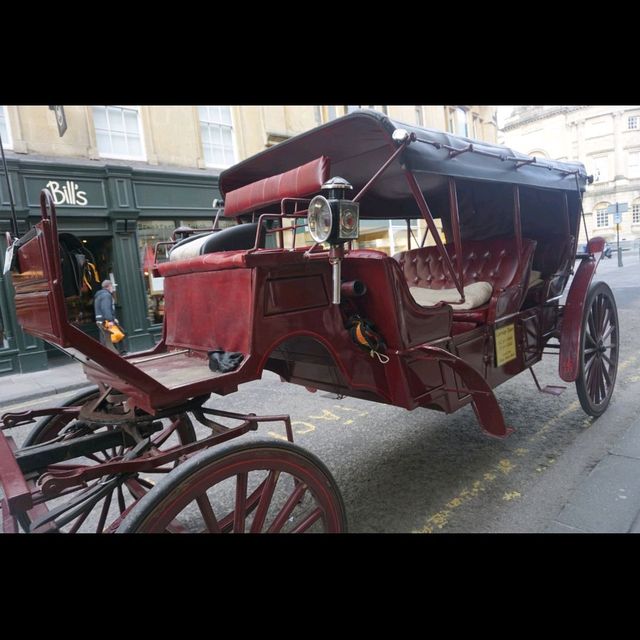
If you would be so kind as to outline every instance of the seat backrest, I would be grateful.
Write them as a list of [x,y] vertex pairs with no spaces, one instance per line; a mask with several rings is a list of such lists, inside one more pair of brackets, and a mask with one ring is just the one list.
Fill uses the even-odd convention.
[[574,240],[573,236],[559,235],[539,239],[533,259],[533,269],[539,271],[542,279],[546,279],[559,272],[563,272],[567,270],[567,263],[570,261]]
[[[244,250],[252,249],[256,241],[256,234],[259,222],[252,223],[240,224],[211,234],[206,238],[200,248],[200,255],[221,251]],[[258,247],[264,248],[265,243],[265,227],[263,222],[259,239]]]
[[[514,284],[520,284],[528,278],[532,256],[537,243],[532,240],[522,239],[522,254],[520,258],[515,237],[504,236],[480,241],[466,241],[463,246],[463,286],[482,281],[490,282],[496,291]],[[410,287],[422,287],[434,289],[447,289],[456,287],[444,265],[443,259],[435,245],[398,253],[394,257],[398,262]],[[456,270],[458,266],[454,244],[446,244],[445,248]]]

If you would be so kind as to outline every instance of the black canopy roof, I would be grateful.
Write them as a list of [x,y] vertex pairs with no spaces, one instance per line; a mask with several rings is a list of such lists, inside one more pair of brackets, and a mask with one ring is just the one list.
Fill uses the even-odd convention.
[[249,158],[224,171],[220,177],[220,188],[223,194],[261,179],[290,170],[324,155],[331,160],[331,175],[344,177],[354,186],[354,195],[366,184],[397,147],[392,138],[395,129],[404,129],[417,138],[385,172],[363,199],[361,210],[365,217],[416,217],[420,215],[402,170],[401,163],[411,169],[428,200],[430,195],[436,196],[447,188],[447,177],[490,183],[514,184],[547,190],[584,191],[587,177],[583,164],[535,159],[506,147],[395,121],[378,112],[363,110],[352,113],[294,137]]

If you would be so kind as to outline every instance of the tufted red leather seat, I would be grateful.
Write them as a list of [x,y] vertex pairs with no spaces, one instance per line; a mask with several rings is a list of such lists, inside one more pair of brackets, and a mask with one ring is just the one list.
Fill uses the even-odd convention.
[[[519,268],[517,243],[515,237],[500,237],[479,241],[466,241],[463,246],[463,286],[482,281],[490,282],[493,287],[492,297],[488,304],[469,310],[454,310],[453,319],[457,322],[466,322],[483,323],[519,310],[526,292],[536,241],[523,239],[522,246],[522,255]],[[396,254],[394,258],[398,261],[409,287],[423,287],[433,289],[443,289],[456,288],[446,269],[441,255],[436,246],[427,246]],[[448,244],[444,247],[457,271],[457,259],[454,245]]]

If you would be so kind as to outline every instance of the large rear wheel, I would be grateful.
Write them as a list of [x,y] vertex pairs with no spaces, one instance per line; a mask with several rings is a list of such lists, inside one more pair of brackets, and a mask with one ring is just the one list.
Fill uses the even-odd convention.
[[180,523],[188,532],[211,533],[288,533],[321,532],[337,533],[346,531],[346,518],[344,505],[337,485],[325,465],[312,454],[293,444],[267,441],[248,443],[223,450],[207,450],[195,455],[173,471],[136,504],[118,528],[117,533],[150,532],[165,532],[171,524]]
[[585,304],[580,343],[580,364],[576,387],[581,406],[586,413],[595,417],[602,415],[609,404],[614,387],[617,373],[619,350],[619,327],[616,301],[610,288],[605,282],[597,282],[591,285]]

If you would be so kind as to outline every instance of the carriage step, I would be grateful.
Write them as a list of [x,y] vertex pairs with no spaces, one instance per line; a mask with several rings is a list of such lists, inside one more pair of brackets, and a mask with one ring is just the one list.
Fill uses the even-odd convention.
[[536,376],[531,366],[529,369],[539,392],[557,396],[561,395],[566,389],[568,387],[561,385],[547,385],[543,388],[541,388]]
[[541,393],[545,393],[557,396],[561,395],[565,391],[567,387],[560,385],[547,385],[542,389],[540,391]]

